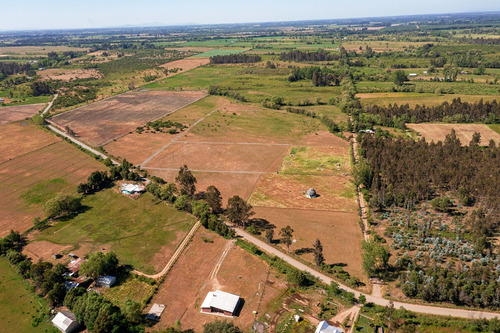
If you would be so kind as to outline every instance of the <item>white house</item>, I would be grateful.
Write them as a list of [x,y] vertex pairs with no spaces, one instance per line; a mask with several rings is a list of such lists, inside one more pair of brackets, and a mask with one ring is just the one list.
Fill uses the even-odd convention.
[[73,332],[79,327],[79,323],[78,323],[74,314],[68,311],[60,311],[52,320],[53,325],[62,332],[65,333],[69,333]]
[[99,287],[109,288],[113,286],[116,282],[116,277],[112,276],[101,276],[96,279],[96,285]]
[[316,330],[315,333],[343,333],[343,330],[330,325],[325,321],[321,321],[318,325]]
[[149,311],[146,316],[147,319],[152,320],[156,320],[156,321],[160,320],[160,318],[165,308],[165,305],[161,304],[154,303],[150,310]]
[[217,314],[226,316],[233,317],[239,303],[240,297],[237,295],[232,294],[218,290],[214,292],[209,292],[206,297],[201,306],[201,312],[206,313]]

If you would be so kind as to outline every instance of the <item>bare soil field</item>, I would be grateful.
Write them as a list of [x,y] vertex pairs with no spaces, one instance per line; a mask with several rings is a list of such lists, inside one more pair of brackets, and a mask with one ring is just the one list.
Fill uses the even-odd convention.
[[[320,239],[323,246],[323,251],[326,264],[338,264],[347,265],[343,268],[348,272],[364,281],[366,280],[362,269],[361,246],[361,242],[363,239],[361,229],[358,223],[359,219],[357,212],[348,212],[318,211],[312,210],[271,208],[263,207],[254,207],[255,214],[253,218],[263,218],[276,227],[275,232],[275,238],[279,238],[278,234],[280,230],[288,225],[294,230],[293,237],[296,241],[290,246],[290,251],[294,251],[302,248],[311,248],[316,239]],[[313,262],[313,257],[312,253],[302,255],[304,259]],[[281,247],[286,251],[286,246]]]
[[493,95],[471,95],[451,94],[439,95],[424,93],[412,93],[390,92],[383,92],[379,93],[358,93],[356,97],[360,98],[363,106],[376,104],[379,105],[397,104],[399,105],[408,104],[412,107],[419,105],[433,106],[438,105],[446,101],[450,103],[454,99],[459,98],[463,101],[472,102],[477,102],[482,99],[485,101],[492,101],[496,99],[498,100],[498,97]]
[[479,132],[481,135],[481,145],[488,145],[490,140],[494,140],[497,144],[500,143],[500,134],[491,129],[485,125],[481,124],[436,124],[422,123],[420,124],[407,124],[408,127],[416,131],[429,142],[432,141],[443,141],[448,134],[450,134],[451,130],[455,129],[457,137],[458,137],[463,145],[468,145],[472,138],[472,136],[475,132]]
[[[225,205],[230,197],[237,195],[246,200],[250,197],[259,178],[259,174],[246,174],[228,173],[224,172],[220,173],[198,172],[193,172],[193,174],[197,179],[197,183],[196,185],[197,191],[205,191],[208,186],[212,185],[216,186],[221,193],[224,205]],[[176,171],[171,171],[148,169],[149,173],[163,178],[169,182],[174,182],[178,172]]]
[[168,76],[170,77],[180,73],[182,73],[190,70],[207,64],[210,62],[209,58],[205,58],[201,57],[195,58],[189,57],[191,58],[186,58],[179,60],[173,61],[160,66],[169,70],[176,69],[178,70],[174,72],[170,72]]
[[[255,207],[264,207],[287,208],[314,210],[325,210],[347,212],[355,212],[357,208],[355,200],[355,191],[354,186],[351,182],[352,178],[344,176],[324,176],[302,175],[278,175],[261,175],[255,189],[248,201]],[[319,196],[315,198],[309,199],[305,196],[305,192],[310,188],[314,188]]]
[[71,250],[72,246],[68,245],[53,244],[53,243],[46,241],[37,241],[28,243],[23,249],[23,253],[29,257],[35,263],[41,260],[46,261],[54,263],[53,264],[68,260],[68,257],[65,258],[55,259],[52,258],[52,254],[60,253],[64,251],[68,251]]
[[158,119],[206,96],[206,91],[184,91],[180,92],[164,91],[151,91],[134,91],[94,103],[57,115],[52,118],[54,122],[62,128],[68,127],[75,132],[77,136],[81,138],[89,144],[97,146],[103,145],[134,130],[137,127],[143,125],[148,121]]
[[41,148],[55,142],[60,141],[57,137],[46,132],[38,129],[34,126],[28,123],[25,126],[20,123],[13,123],[13,124],[0,125],[0,163],[4,162],[30,152]]
[[45,104],[27,104],[29,105],[9,106],[0,107],[0,125],[15,121],[19,121],[32,116],[41,110]]
[[275,172],[279,170],[283,158],[289,146],[284,145],[248,144],[216,143],[200,143],[174,142],[166,149],[147,164],[147,167],[154,168],[172,168],[177,169],[186,164],[194,171],[218,171],[239,172],[243,171],[248,172]]
[[54,68],[51,69],[46,69],[41,71],[37,71],[37,75],[40,75],[42,79],[51,80],[55,80],[70,81],[75,79],[102,78],[102,73],[95,69],[72,69]]
[[61,189],[66,189],[72,192],[78,183],[82,182],[93,171],[105,169],[103,165],[91,157],[64,141],[59,141],[9,160],[0,164],[0,201],[0,237],[5,235],[12,229],[22,232],[31,227],[33,218],[42,215],[42,206],[29,203],[22,197],[25,193],[41,182],[56,178],[62,180]]
[[[225,318],[223,317],[200,313],[200,306],[208,292],[218,289],[239,295],[244,301],[240,314],[232,320],[245,331],[249,331],[254,319],[253,311],[258,309],[259,300],[265,286],[265,290],[260,309],[266,308],[269,302],[273,300],[279,293],[284,284],[275,278],[273,274],[269,274],[269,280],[267,274],[269,268],[267,264],[236,246],[232,247],[231,241],[226,240],[215,234],[202,228],[195,235],[191,243],[168,274],[150,304],[155,303],[165,304],[166,308],[159,322],[152,328],[156,330],[172,326],[179,320],[183,329],[193,329],[201,332],[204,324]],[[212,243],[204,242],[201,237],[211,239]]]
[[86,48],[82,48],[62,46],[4,46],[0,48],[0,55],[18,55],[22,56],[31,55],[35,55],[39,56],[42,55],[46,55],[50,52],[64,52],[68,51],[81,52],[86,52],[90,49]]

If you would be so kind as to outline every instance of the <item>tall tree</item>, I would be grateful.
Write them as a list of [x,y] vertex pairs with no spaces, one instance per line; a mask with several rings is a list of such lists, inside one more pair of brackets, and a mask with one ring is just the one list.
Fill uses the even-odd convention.
[[248,221],[249,217],[255,214],[252,210],[253,207],[245,202],[240,196],[234,196],[228,200],[227,211],[226,209],[227,216],[230,221],[235,224],[241,225],[245,228],[246,224]]
[[400,86],[406,81],[408,81],[408,78],[404,70],[398,70],[394,72],[394,83],[395,83]]
[[193,196],[196,190],[196,186],[197,180],[193,175],[186,165],[185,165],[180,168],[178,175],[175,179],[178,184],[179,184],[181,188],[181,192],[183,192],[187,195],[189,196]]
[[313,251],[315,262],[317,266],[321,266],[323,264],[325,260],[323,254],[323,247],[319,239],[316,239],[316,240],[313,246]]
[[273,241],[274,233],[274,229],[268,229],[265,234],[267,242],[270,243],[274,242]]
[[101,252],[97,252],[90,255],[87,261],[83,262],[80,268],[81,274],[95,278],[107,274],[115,274],[118,264],[118,260],[116,254],[112,252],[109,252],[105,254]]
[[294,230],[289,226],[286,226],[280,230],[281,242],[287,246],[287,249],[289,253],[289,248],[292,243],[293,234]]
[[211,185],[207,187],[205,194],[205,199],[208,204],[211,208],[214,214],[218,214],[222,212],[222,198],[221,194],[215,186]]

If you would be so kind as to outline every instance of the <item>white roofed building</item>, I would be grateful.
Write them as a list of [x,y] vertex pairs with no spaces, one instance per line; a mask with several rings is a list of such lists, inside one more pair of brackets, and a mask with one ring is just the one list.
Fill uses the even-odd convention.
[[343,330],[330,325],[325,321],[321,321],[318,325],[316,330],[315,333],[343,333]]
[[53,325],[62,332],[65,333],[69,333],[73,332],[79,327],[79,323],[77,321],[75,316],[72,312],[66,311],[60,311],[52,320]]
[[214,292],[209,292],[206,297],[201,306],[201,312],[205,313],[218,314],[226,316],[233,317],[237,309],[240,300],[239,296],[218,290]]

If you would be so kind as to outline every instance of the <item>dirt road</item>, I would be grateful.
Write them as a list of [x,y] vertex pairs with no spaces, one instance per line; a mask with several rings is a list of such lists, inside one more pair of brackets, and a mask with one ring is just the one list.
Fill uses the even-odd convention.
[[[451,308],[446,308],[428,305],[423,305],[399,302],[393,302],[395,308],[399,308],[401,307],[414,312],[427,314],[449,316],[473,319],[483,318],[487,319],[500,318],[500,313]],[[316,277],[326,284],[330,284],[334,280],[327,276],[300,262],[277,249],[251,235],[241,229],[235,228],[236,233],[249,242],[252,243],[269,254],[274,255],[282,259],[298,269],[305,271]],[[340,288],[353,293],[358,297],[363,294],[366,298],[367,302],[371,302],[378,305],[387,306],[390,302],[390,301],[381,297],[378,297],[362,293],[342,284],[337,281],[334,282],[338,283]]]

